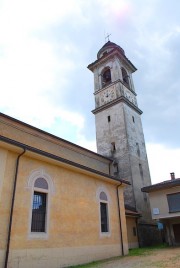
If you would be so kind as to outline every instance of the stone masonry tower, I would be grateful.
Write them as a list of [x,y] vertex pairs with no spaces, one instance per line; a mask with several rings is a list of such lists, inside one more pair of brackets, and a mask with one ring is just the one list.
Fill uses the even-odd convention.
[[138,211],[142,216],[140,219],[140,223],[147,224],[151,222],[149,201],[146,195],[141,192],[141,188],[151,184],[148,162],[147,158],[144,138],[141,120],[142,111],[138,107],[135,90],[132,77],[132,73],[136,71],[136,68],[126,56],[124,50],[119,46],[109,41],[98,51],[97,60],[87,67],[94,73],[94,85],[95,109],[92,111],[95,116],[96,128],[97,152],[105,156],[113,158],[113,164],[111,168],[111,174],[121,179],[126,179],[132,184],[125,189],[125,205],[130,209]]

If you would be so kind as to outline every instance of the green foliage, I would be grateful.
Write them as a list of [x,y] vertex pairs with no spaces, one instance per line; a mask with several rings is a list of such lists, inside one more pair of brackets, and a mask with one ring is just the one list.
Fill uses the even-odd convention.
[[[129,250],[129,255],[127,256],[146,256],[152,254],[152,251],[160,250],[161,249],[169,247],[165,244],[161,244],[161,245],[149,247],[141,248],[137,248]],[[115,257],[99,261],[92,262],[88,264],[74,266],[68,267],[71,268],[92,268],[96,267],[97,268],[102,264],[105,262],[113,260],[117,260],[125,257],[121,256],[118,256],[120,257]]]
[[130,249],[129,252],[129,256],[143,256],[141,255],[145,256],[149,255],[153,252],[151,251],[162,249],[168,247],[166,244],[159,244],[161,245],[148,247],[140,248]]
[[100,262],[96,261],[98,262],[94,262],[87,264],[74,266],[68,267],[71,268],[87,268],[98,267],[98,263]]

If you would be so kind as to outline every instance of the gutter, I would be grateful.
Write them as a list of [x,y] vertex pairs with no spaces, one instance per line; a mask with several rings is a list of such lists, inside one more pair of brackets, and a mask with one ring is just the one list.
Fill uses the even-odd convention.
[[10,217],[9,222],[8,233],[7,244],[5,258],[4,268],[7,268],[9,254],[10,242],[11,237],[12,223],[13,213],[14,209],[14,205],[16,190],[17,179],[19,164],[20,157],[27,151],[25,150],[27,149],[23,148],[22,147],[23,151],[20,155],[18,155],[16,162],[15,175],[14,179],[13,190],[11,204]]
[[117,196],[118,210],[119,221],[120,233],[121,244],[122,256],[124,256],[123,240],[122,231],[121,216],[120,206],[119,199],[119,187],[122,185],[122,181],[121,184],[120,183],[117,187]]
[[[26,128],[30,128],[32,130],[40,133],[41,134],[46,135],[46,140],[48,139],[47,136],[51,137],[51,138],[55,139],[60,142],[65,143],[71,146],[76,147],[76,148],[87,152],[96,156],[104,159],[105,160],[110,161],[112,160],[105,156],[104,156],[90,150],[80,146],[67,140],[61,138],[53,134],[47,132],[43,130],[28,124],[19,120],[9,116],[0,112],[0,117],[2,117],[11,121],[13,121],[13,123],[17,123],[18,125],[22,125],[26,127]],[[8,122],[0,119],[0,123],[1,122],[4,124],[12,126],[12,124],[10,123],[6,123]],[[35,135],[26,130],[25,133],[32,134],[30,135]],[[22,131],[22,129],[21,127],[17,127],[17,129]],[[73,149],[73,151],[77,151],[75,150]]]

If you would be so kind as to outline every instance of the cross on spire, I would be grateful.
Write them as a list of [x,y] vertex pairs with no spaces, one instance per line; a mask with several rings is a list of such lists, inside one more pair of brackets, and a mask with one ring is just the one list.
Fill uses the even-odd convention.
[[105,36],[105,43],[107,39],[108,42],[109,40],[110,42],[109,38],[111,34],[106,33],[108,34]]

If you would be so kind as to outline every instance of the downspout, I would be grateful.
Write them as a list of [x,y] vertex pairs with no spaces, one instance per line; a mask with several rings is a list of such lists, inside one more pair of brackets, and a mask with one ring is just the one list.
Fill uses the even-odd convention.
[[123,240],[122,231],[121,216],[120,206],[119,199],[119,187],[122,185],[122,181],[121,184],[120,183],[117,187],[117,196],[118,210],[119,221],[120,233],[121,247],[123,257],[124,255]]
[[111,163],[109,163],[109,175],[111,175]]
[[11,204],[10,216],[9,223],[8,232],[7,245],[6,250],[5,261],[4,268],[7,268],[9,253],[10,241],[11,237],[12,221],[13,215],[14,205],[16,190],[17,179],[19,163],[20,157],[27,151],[25,150],[27,149],[23,148],[22,147],[23,151],[20,155],[19,154],[16,161],[16,165],[14,181],[12,197]]
[[136,217],[136,227],[137,233],[138,243],[139,248],[140,246],[140,238],[138,226],[138,219]]

